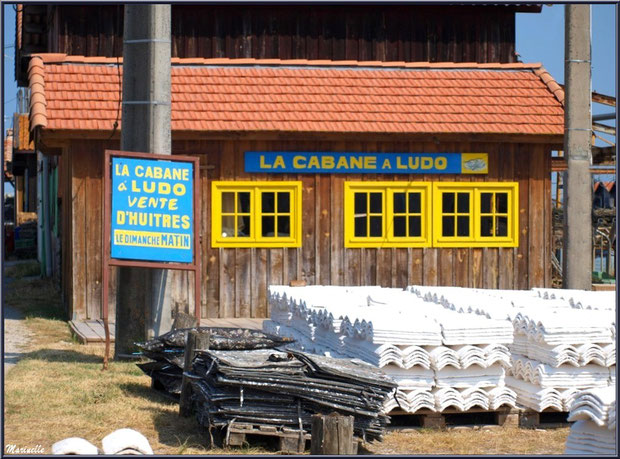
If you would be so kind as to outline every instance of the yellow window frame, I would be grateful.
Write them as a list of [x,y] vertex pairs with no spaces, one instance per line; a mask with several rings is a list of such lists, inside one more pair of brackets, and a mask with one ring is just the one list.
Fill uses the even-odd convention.
[[[301,247],[302,236],[301,232],[302,212],[302,189],[300,181],[281,181],[271,182],[249,181],[213,181],[211,189],[211,243],[214,248],[222,247],[235,248],[268,248]],[[241,214],[238,210],[238,200],[235,199],[234,212],[222,212],[222,193],[231,192],[237,193],[246,192],[250,194],[250,235],[246,237],[233,236],[229,237],[222,236],[222,216],[237,216]],[[290,236],[262,236],[262,216],[269,216],[274,218],[274,224],[277,228],[277,216],[290,216]],[[279,212],[275,206],[273,212],[263,212],[261,207],[262,199],[262,194],[267,192],[282,193],[290,193],[289,212]],[[236,218],[234,227],[239,227]],[[277,202],[277,194],[274,197]],[[243,215],[247,215],[246,211]]]
[[[406,182],[384,181],[371,182],[353,181],[346,181],[344,185],[344,231],[345,239],[344,244],[345,248],[380,248],[417,247],[429,247],[431,242],[431,184],[427,182]],[[355,193],[382,193],[382,236],[378,237],[364,236],[366,237],[355,237]],[[414,237],[405,236],[399,237],[394,235],[394,216],[420,216],[421,235]],[[420,205],[420,214],[409,212],[408,207],[404,213],[395,213],[393,204],[394,200],[394,193],[418,192],[421,194]],[[367,212],[368,217],[379,215],[371,212],[369,206]]]
[[[433,187],[433,247],[462,247],[518,247],[518,214],[518,182],[434,182]],[[443,230],[443,223],[442,196],[444,192],[470,192],[470,229],[468,237],[458,236],[442,236]],[[481,236],[481,216],[492,216],[506,216],[508,220],[507,231],[507,236]],[[507,214],[497,212],[487,213],[481,213],[481,194],[486,192],[497,193],[507,193]]]

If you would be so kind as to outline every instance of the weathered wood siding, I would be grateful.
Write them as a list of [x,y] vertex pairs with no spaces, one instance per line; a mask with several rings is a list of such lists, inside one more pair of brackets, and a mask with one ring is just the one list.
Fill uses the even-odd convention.
[[[339,285],[377,285],[402,288],[409,284],[446,285],[487,288],[520,289],[550,286],[551,209],[550,190],[550,147],[538,144],[376,142],[203,140],[201,141],[173,141],[173,153],[199,155],[201,162],[201,210],[203,283],[201,313],[203,317],[267,317],[266,289],[269,284],[286,284],[295,279],[305,280],[308,284]],[[515,248],[465,248],[445,249],[429,248],[345,249],[343,242],[343,185],[346,180],[375,180],[515,181],[519,183],[519,246]],[[268,180],[301,180],[303,184],[303,244],[301,248],[262,249],[258,248],[212,248],[210,229],[210,181],[223,179]],[[90,141],[73,141],[62,161],[63,175],[71,182],[62,199],[71,196],[71,207],[63,212],[65,227],[63,247],[64,269],[69,271],[71,282],[64,282],[65,296],[71,300],[72,318],[99,318],[101,313],[101,241],[102,155],[105,148],[117,148],[115,144]],[[328,175],[248,174],[244,172],[243,153],[250,150],[277,151],[330,151],[413,152],[472,151],[489,153],[489,174],[485,176],[431,175]],[[191,274],[175,272],[172,283],[173,304],[186,305],[193,311]],[[115,301],[115,272],[113,268],[109,311],[113,314]]]
[[[514,62],[515,26],[515,8],[504,6],[469,6],[389,5],[376,6],[353,5],[303,5],[285,6],[263,5],[172,5],[172,56],[177,57],[204,57],[306,59],[456,62]],[[88,56],[118,56],[122,54],[123,8],[118,5],[59,5],[48,14],[51,18],[48,45],[49,51]]]

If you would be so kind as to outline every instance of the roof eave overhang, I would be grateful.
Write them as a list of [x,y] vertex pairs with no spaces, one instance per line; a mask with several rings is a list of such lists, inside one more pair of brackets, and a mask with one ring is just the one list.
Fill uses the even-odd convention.
[[[449,142],[464,142],[515,143],[563,145],[563,135],[551,133],[545,134],[501,133],[452,132],[448,133],[428,132],[330,132],[308,131],[173,131],[172,135],[173,141],[188,140],[305,140],[390,141],[413,141],[426,143]],[[120,142],[120,131],[115,132],[96,130],[78,130],[40,129],[41,139],[44,144],[51,146],[63,145],[72,140],[87,140],[107,142]]]

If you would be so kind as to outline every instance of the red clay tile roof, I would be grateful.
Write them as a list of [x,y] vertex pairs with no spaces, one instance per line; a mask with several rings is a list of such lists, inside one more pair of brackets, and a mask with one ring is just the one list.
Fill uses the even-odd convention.
[[602,186],[609,192],[611,193],[616,183],[615,181],[611,181],[605,182],[598,181],[594,183],[593,190],[595,192]]
[[[563,135],[564,120],[563,103],[564,93],[540,64],[479,64],[382,62],[230,59],[184,59],[172,58],[172,131],[246,131],[384,133],[453,133],[547,135]],[[122,80],[122,64],[118,70],[116,58],[69,56],[62,54],[47,54],[31,58],[29,69],[29,83],[31,90],[31,129],[38,126],[48,129],[79,131],[111,131],[119,109],[119,91]]]

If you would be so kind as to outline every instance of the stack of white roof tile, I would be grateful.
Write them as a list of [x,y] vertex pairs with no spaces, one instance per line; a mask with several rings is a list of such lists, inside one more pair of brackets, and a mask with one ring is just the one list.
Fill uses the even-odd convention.
[[557,344],[565,344],[602,343],[606,344],[613,343],[612,326],[608,312],[602,311],[586,311],[574,309],[564,309],[559,312],[548,309],[528,309],[518,313],[513,321],[514,328],[523,332],[533,341],[552,345]]
[[611,387],[585,390],[578,393],[575,398],[569,414],[568,421],[576,421],[572,426],[566,442],[565,454],[617,454],[616,447],[616,422],[615,418],[616,396],[616,387]]
[[588,291],[572,289],[555,289],[535,288],[531,290],[535,292],[542,298],[547,299],[562,299],[569,303],[571,307],[579,309],[602,310],[615,310],[616,291]]
[[523,356],[513,355],[511,371],[512,375],[519,379],[530,382],[544,388],[550,387],[557,388],[577,388],[606,387],[610,385],[611,381],[611,373],[609,368],[596,365],[588,365],[581,367],[577,367],[570,365],[562,365],[558,367],[553,367],[535,360],[529,359]]
[[[539,411],[547,407],[567,411],[578,389],[615,384],[615,297],[607,292],[593,292],[535,289],[527,291],[471,289],[452,287],[431,287],[411,286],[407,288],[424,299],[440,304],[452,311],[480,315],[490,318],[510,320],[514,328],[514,341],[508,346],[517,365],[508,373],[517,377],[506,377],[507,384],[519,394],[518,403]],[[435,366],[455,364],[455,355],[443,355],[436,352],[430,356]]]
[[435,404],[435,399],[433,393],[427,389],[421,389],[405,390],[397,389],[395,397],[389,399],[384,406],[384,411],[389,412],[395,409],[400,409],[407,412],[415,412],[422,409],[427,409],[431,411],[437,411]]
[[513,340],[513,328],[506,320],[490,319],[486,317],[473,314],[464,314],[444,308],[438,308],[433,313],[436,321],[441,325],[442,341],[443,345],[449,345],[505,343],[511,343]]
[[402,369],[392,366],[386,366],[381,369],[395,381],[398,383],[398,387],[401,391],[421,389],[431,390],[435,385],[435,374],[432,369],[416,368],[406,369]]
[[558,390],[554,388],[544,388],[526,381],[515,378],[511,376],[506,376],[506,385],[517,394],[517,401],[519,404],[539,412],[549,408],[561,411],[565,411],[565,397],[568,401],[569,394],[565,396]]
[[608,426],[610,419],[610,414],[615,418],[616,388],[609,386],[602,388],[595,388],[581,391],[575,396],[574,401],[569,414],[569,421],[585,420],[594,422],[599,426]]
[[500,365],[494,365],[485,368],[474,366],[470,367],[465,370],[458,369],[448,366],[434,373],[437,387],[443,387],[464,388],[477,387],[490,388],[504,385],[506,373],[505,369]]
[[509,346],[512,353],[522,355],[549,365],[555,367],[565,364],[569,364],[578,367],[582,367],[590,364],[594,364],[606,367],[610,367],[616,365],[616,351],[614,343],[604,344],[586,343],[573,345],[569,344],[559,344],[555,345],[537,342],[529,339],[527,335],[515,333],[515,338],[513,344]]
[[[269,292],[272,321],[265,321],[263,330],[277,334],[285,334],[296,339],[298,346],[307,351],[361,359],[381,368],[400,384],[395,399],[386,404],[386,410],[398,407],[411,413],[423,408],[441,410],[449,406],[466,409],[476,406],[487,409],[505,404],[515,406],[516,394],[504,385],[505,369],[510,363],[510,354],[507,345],[512,342],[512,324],[504,320],[494,320],[470,314],[465,315],[448,310],[441,305],[426,301],[407,291],[372,287],[292,287],[272,286]],[[302,325],[303,319],[311,325]]]
[[617,456],[615,429],[611,430],[606,427],[598,427],[595,423],[586,421],[577,421],[572,426],[566,442],[565,450],[565,454],[581,455],[585,454],[604,455],[608,455]]

